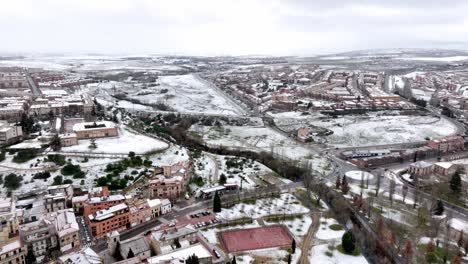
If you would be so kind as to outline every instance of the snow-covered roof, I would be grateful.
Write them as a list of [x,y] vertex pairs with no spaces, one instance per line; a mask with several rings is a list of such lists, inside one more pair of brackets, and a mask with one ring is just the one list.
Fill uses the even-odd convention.
[[427,168],[432,166],[432,164],[428,162],[424,161],[418,161],[416,162],[411,164],[410,166],[417,168]]
[[445,169],[448,169],[454,165],[455,164],[453,164],[449,162],[439,162],[435,163],[435,165],[441,167]]
[[0,249],[0,255],[3,255],[14,250],[21,248],[21,243],[19,239],[18,239],[3,245]]
[[102,264],[103,262],[102,260],[97,253],[93,251],[90,247],[86,247],[85,249],[80,252],[73,253],[61,256],[59,258],[62,263],[79,264]]
[[[116,125],[112,122],[108,121],[100,121],[98,122],[88,122],[78,123],[73,125],[73,131],[79,131],[96,130],[112,128],[116,127],[114,126]],[[97,126],[97,127],[95,126],[96,124]]]
[[117,195],[112,195],[105,197],[93,197],[89,198],[88,202],[91,203],[95,203],[108,202],[112,201],[125,200],[126,198],[125,196],[120,194],[115,194]]
[[147,199],[147,204],[148,202],[149,207],[153,207],[160,206],[162,203],[160,199]]
[[127,204],[123,203],[116,205],[103,210],[97,211],[94,216],[92,214],[88,216],[90,220],[95,220],[100,221],[113,217],[115,212],[126,209],[128,208]]
[[189,256],[191,256],[195,254],[198,258],[203,259],[212,257],[211,253],[202,245],[201,244],[197,244],[186,248],[182,248],[167,254],[157,256],[150,258],[147,259],[148,263],[153,264],[158,264],[162,261],[180,260],[182,261],[186,260]]

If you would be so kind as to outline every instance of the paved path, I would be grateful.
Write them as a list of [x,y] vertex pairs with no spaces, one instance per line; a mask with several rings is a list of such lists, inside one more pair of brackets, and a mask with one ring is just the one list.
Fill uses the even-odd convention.
[[311,212],[312,224],[309,228],[307,235],[304,238],[301,245],[301,256],[298,262],[298,263],[303,264],[309,264],[308,255],[309,257],[309,251],[313,245],[314,238],[317,231],[320,226],[320,212],[314,211],[315,212]]

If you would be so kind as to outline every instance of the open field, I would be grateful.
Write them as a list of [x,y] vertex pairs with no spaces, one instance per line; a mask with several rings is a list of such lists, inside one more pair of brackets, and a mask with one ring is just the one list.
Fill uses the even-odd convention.
[[322,127],[333,131],[332,135],[322,137],[328,144],[339,147],[360,146],[379,145],[386,144],[403,143],[415,141],[422,141],[429,137],[434,138],[452,135],[457,133],[457,127],[445,119],[430,115],[406,115],[402,114],[397,111],[381,111],[379,112],[371,112],[364,115],[347,115],[334,118],[320,114],[306,115],[301,115],[298,113],[283,113],[274,115],[276,124],[281,128],[286,130],[296,128],[310,124],[317,127]]

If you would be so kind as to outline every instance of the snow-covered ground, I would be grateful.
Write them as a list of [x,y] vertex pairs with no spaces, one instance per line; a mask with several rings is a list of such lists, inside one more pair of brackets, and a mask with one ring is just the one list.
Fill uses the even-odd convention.
[[[342,263],[351,264],[363,264],[368,263],[366,259],[361,255],[357,256],[346,255],[341,253],[337,250],[330,251],[327,244],[322,244],[313,247],[310,251],[309,259],[309,263],[332,264]],[[331,252],[331,256],[327,256],[326,252]]]
[[324,137],[329,144],[340,147],[351,146],[363,146],[396,143],[402,143],[414,141],[422,141],[429,136],[434,138],[452,135],[457,133],[457,128],[451,123],[445,119],[434,116],[410,115],[400,115],[399,112],[391,111],[382,111],[369,113],[365,115],[349,115],[337,118],[332,118],[319,114],[303,116],[297,113],[288,112],[274,115],[276,124],[281,127],[288,127],[299,126],[302,124],[311,124],[315,126],[327,128],[333,131],[332,135]]
[[[51,176],[47,180],[37,179],[33,179],[33,177],[36,173],[44,171],[46,168],[54,165],[54,163],[44,161],[45,156],[39,156],[27,162],[21,163],[15,163],[11,161],[13,156],[7,154],[6,160],[0,162],[0,174],[4,174],[4,177],[10,173],[13,173],[23,177],[22,184],[15,192],[18,193],[27,193],[27,192],[44,190],[51,185],[55,176],[61,175],[60,170],[50,171]],[[102,158],[88,158],[87,162],[83,158],[73,157],[66,157],[73,164],[81,166],[81,170],[86,173],[86,177],[83,179],[75,179],[71,176],[64,176],[63,180],[69,179],[73,181],[73,184],[80,185],[82,180],[84,181],[84,186],[88,188],[94,186],[94,180],[105,175],[104,171],[107,164],[118,161],[118,159]],[[4,194],[7,189],[1,188],[0,192]],[[6,167],[1,167],[2,166],[8,166]]]
[[359,181],[364,180],[364,181],[368,180],[372,180],[374,177],[372,174],[364,171],[349,171],[345,173],[345,176],[351,179]]
[[244,217],[257,218],[269,215],[280,214],[287,214],[285,215],[294,214],[299,214],[308,213],[309,209],[303,206],[297,199],[294,195],[287,193],[288,194],[283,194],[278,198],[274,198],[260,199],[255,202],[255,204],[249,204],[241,203],[234,206],[228,209],[224,209],[219,213],[217,215],[218,218],[226,220],[232,220],[242,218]]
[[424,61],[443,62],[451,62],[468,60],[468,56],[452,56],[448,57],[400,57],[396,59],[403,60],[407,60]]
[[339,252],[335,247],[341,244],[341,240],[342,236],[345,232],[345,230],[332,230],[329,226],[339,224],[336,220],[332,218],[327,218],[321,217],[320,222],[320,226],[315,236],[318,242],[310,249],[308,258],[310,263],[328,263],[332,264],[336,263],[359,264],[364,264],[368,262],[362,255],[356,256],[347,255]]
[[187,150],[183,147],[176,145],[171,144],[171,146],[166,150],[160,153],[154,154],[149,157],[149,160],[151,160],[153,166],[157,166],[170,165],[180,162],[184,162],[189,161],[189,154]]
[[5,66],[11,66],[35,68],[41,68],[49,70],[70,71],[101,71],[124,70],[146,70],[156,72],[178,71],[183,70],[183,68],[175,65],[166,64],[152,60],[138,59],[140,60],[128,60],[121,56],[106,56],[102,55],[96,56],[91,55],[75,56],[48,56],[35,55],[22,58],[7,60],[1,60],[0,65]]
[[229,100],[225,98],[222,94],[209,84],[194,75],[190,74],[188,75],[164,76],[159,77],[159,86],[149,87],[144,90],[145,94],[140,96],[141,91],[127,95],[131,98],[139,100],[146,103],[154,103],[161,102],[180,112],[201,113],[227,115],[239,115],[244,113]]
[[257,151],[264,151],[280,157],[303,161],[312,160],[314,169],[320,172],[329,170],[328,162],[323,156],[314,155],[314,152],[303,144],[300,144],[285,136],[267,127],[243,126],[227,126],[219,127],[195,125],[189,129],[194,133],[200,136],[208,144],[215,146],[219,146]]
[[[253,189],[256,185],[261,183],[260,179],[264,176],[273,174],[273,171],[264,165],[253,160],[239,158],[232,156],[226,156],[204,153],[202,153],[200,158],[196,159],[194,162],[195,174],[203,178],[204,182],[210,185],[217,185],[219,180],[220,176],[224,174],[227,183],[236,183],[239,187],[241,184],[241,176],[243,177],[242,188],[249,189]],[[226,162],[230,160],[242,164],[241,167],[228,167]]]
[[95,139],[95,142],[98,148],[94,149],[89,148],[92,140],[79,140],[78,145],[66,147],[61,148],[63,152],[77,152],[100,153],[127,154],[132,151],[138,154],[143,154],[151,151],[160,150],[168,147],[168,144],[162,141],[153,138],[138,134],[132,132],[123,127],[124,128],[119,128],[119,136],[116,137],[102,138]]
[[315,236],[318,239],[324,240],[335,239],[341,239],[342,236],[345,232],[344,228],[341,230],[332,230],[329,225],[335,225],[339,224],[335,219],[331,218],[327,218],[321,217],[320,222],[320,226]]

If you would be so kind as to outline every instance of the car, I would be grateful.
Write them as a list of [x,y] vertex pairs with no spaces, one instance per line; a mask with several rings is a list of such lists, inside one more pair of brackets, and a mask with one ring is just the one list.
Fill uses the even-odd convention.
[[219,258],[220,256],[219,252],[215,249],[212,250],[212,251],[216,258]]

